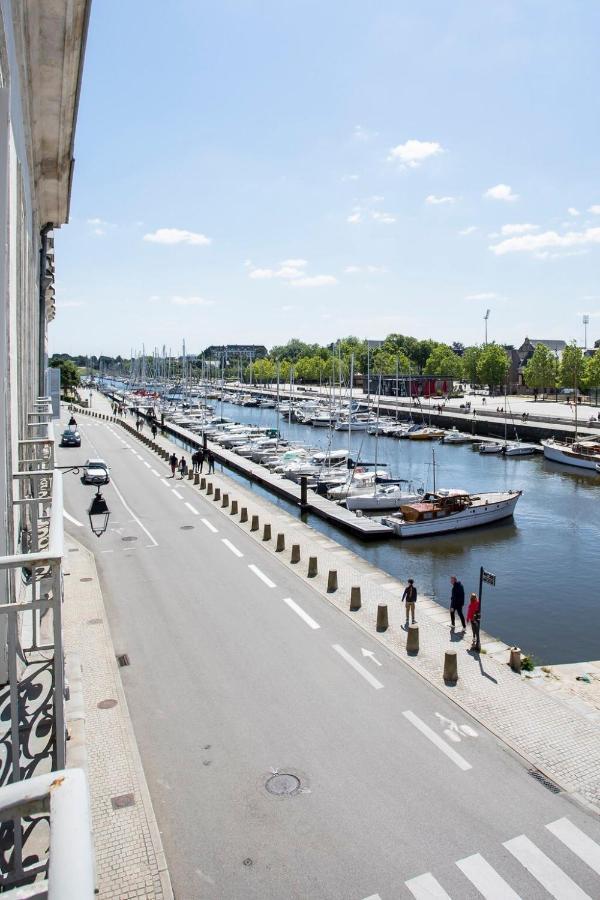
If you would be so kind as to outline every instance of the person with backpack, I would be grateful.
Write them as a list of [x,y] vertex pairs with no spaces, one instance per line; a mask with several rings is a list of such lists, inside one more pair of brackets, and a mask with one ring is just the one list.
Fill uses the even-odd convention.
[[188,466],[187,468],[187,463],[183,454],[179,463],[180,480],[184,478],[187,474]]
[[177,468],[178,462],[176,455],[173,452],[169,458],[169,464],[171,468],[172,474],[171,478],[175,478],[175,473]]

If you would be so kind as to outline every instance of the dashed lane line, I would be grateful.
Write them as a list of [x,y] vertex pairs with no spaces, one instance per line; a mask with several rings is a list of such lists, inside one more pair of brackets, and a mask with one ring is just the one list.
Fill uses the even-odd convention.
[[206,527],[212,532],[214,533],[218,533],[218,529],[213,525],[207,519],[203,518],[201,520]]
[[376,690],[382,689],[385,686],[380,682],[366,669],[356,660],[339,644],[334,644],[332,648]]
[[183,500],[183,496],[175,489],[173,487],[172,492],[178,499]]
[[459,754],[451,746],[423,721],[411,711],[407,710],[402,713],[405,718],[436,746],[459,768],[463,771],[471,770],[472,766]]
[[262,572],[257,566],[253,564],[249,564],[248,568],[261,580],[269,587],[272,588],[276,587],[275,583]]
[[244,555],[232,542],[225,538],[223,538],[222,541],[227,548],[239,558],[243,557]]
[[320,628],[320,625],[297,604],[290,598],[284,598],[283,602],[289,606],[311,629],[315,630]]
[[153,469],[152,468],[152,473],[157,477],[161,478],[161,477],[160,473]]
[[185,506],[195,515],[199,515],[199,513],[197,509],[190,503],[186,501]]

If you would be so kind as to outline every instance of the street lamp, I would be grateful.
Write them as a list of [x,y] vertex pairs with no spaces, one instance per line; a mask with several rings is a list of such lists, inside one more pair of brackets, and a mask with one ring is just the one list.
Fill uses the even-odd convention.
[[587,327],[589,323],[589,314],[584,314],[583,316],[584,334],[584,350],[587,351]]
[[94,534],[99,537],[106,532],[107,527],[110,514],[107,504],[100,492],[99,486],[97,492],[94,496],[88,511],[91,529]]
[[490,309],[487,309],[484,317],[485,329],[485,346],[487,346],[488,342],[488,322],[490,314]]

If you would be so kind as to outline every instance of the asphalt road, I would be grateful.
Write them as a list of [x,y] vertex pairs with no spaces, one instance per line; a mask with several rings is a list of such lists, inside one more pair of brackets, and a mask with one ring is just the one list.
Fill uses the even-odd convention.
[[[66,529],[95,552],[116,653],[128,653],[132,664],[121,673],[177,899],[308,898],[316,900],[419,898],[554,898],[569,900],[600,897],[600,826],[596,818],[563,795],[555,795],[532,778],[522,760],[324,600],[187,483],[169,478],[166,465],[116,425],[82,422],[82,448],[59,450],[59,465],[99,455],[111,464],[111,484],[102,490],[112,512],[108,532],[99,540],[90,533],[86,512],[94,489],[65,474]],[[273,796],[265,787],[269,777],[284,773],[297,777],[300,789],[291,795]]]

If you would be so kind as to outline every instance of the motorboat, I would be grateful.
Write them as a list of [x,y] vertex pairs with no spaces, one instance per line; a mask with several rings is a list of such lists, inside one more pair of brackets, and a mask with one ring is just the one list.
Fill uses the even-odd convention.
[[473,441],[472,435],[460,431],[454,426],[445,433],[442,438],[443,444],[458,444],[469,443]]
[[520,441],[512,441],[514,442],[509,442],[504,445],[503,450],[504,455],[512,457],[532,455],[540,451],[539,446],[529,443],[524,443]]
[[433,440],[438,439],[444,436],[444,430],[430,426],[425,426],[413,431],[408,432],[408,438],[411,440]]
[[377,484],[375,488],[359,494],[348,496],[345,502],[346,507],[353,511],[369,511],[385,509],[397,509],[404,504],[417,502],[424,491],[415,490],[412,484],[408,482],[403,483],[399,482],[395,484]]
[[597,471],[600,463],[600,441],[596,438],[580,440],[569,443],[550,438],[541,441],[544,457],[548,460],[573,466]]
[[328,499],[338,502],[344,502],[350,497],[356,496],[373,491],[378,478],[385,478],[387,474],[384,470],[361,470],[356,468],[349,474],[340,473],[342,477],[337,479],[337,483],[327,491],[327,495]]
[[478,444],[478,452],[481,454],[497,454],[502,453],[504,448],[504,444],[500,442],[496,441],[486,441]]
[[381,523],[393,529],[397,536],[405,538],[452,532],[488,524],[512,516],[517,502],[522,492],[514,490],[482,493],[477,494],[455,489],[449,489],[426,495],[417,502],[402,505],[398,513],[381,518]]

